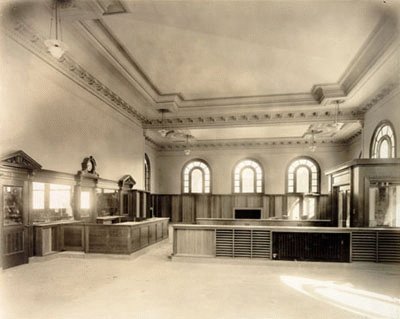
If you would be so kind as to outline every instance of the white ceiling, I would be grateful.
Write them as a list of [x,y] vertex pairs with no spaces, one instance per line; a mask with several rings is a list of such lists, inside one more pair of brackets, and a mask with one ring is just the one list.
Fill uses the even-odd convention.
[[102,18],[105,24],[162,93],[182,93],[186,99],[196,99],[309,92],[314,84],[337,82],[382,16],[382,11],[377,9],[377,3],[370,1],[195,1],[123,1],[129,13],[109,15]]

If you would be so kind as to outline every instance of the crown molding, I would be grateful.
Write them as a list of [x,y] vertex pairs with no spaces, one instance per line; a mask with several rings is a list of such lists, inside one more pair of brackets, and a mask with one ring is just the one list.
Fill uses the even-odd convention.
[[389,14],[385,14],[374,29],[340,78],[337,83],[317,84],[313,86],[309,92],[289,94],[246,96],[238,96],[214,98],[188,99],[181,93],[167,92],[162,92],[110,31],[101,20],[89,24],[81,23],[85,33],[110,62],[114,64],[129,81],[135,87],[141,92],[155,109],[168,109],[173,112],[184,113],[188,111],[215,111],[217,107],[221,112],[226,108],[233,109],[246,108],[249,112],[267,108],[294,106],[299,105],[305,106],[326,105],[337,99],[346,99],[362,81],[368,73],[372,72],[387,51],[398,35],[396,18]]
[[160,144],[156,143],[154,140],[149,137],[145,135],[144,134],[145,141],[145,145],[146,145],[153,149],[160,152],[161,148]]
[[78,29],[95,47],[124,77],[131,85],[139,91],[144,98],[150,105],[155,106],[155,101],[160,93],[159,89],[154,85],[134,59],[128,52],[126,48],[120,43],[112,33],[100,19],[94,19],[92,20],[78,21],[76,25]]
[[372,98],[371,98],[360,106],[358,109],[359,113],[363,115],[382,101],[391,96],[400,92],[400,83],[398,82],[391,82],[384,86],[374,94]]
[[379,61],[384,59],[385,55],[389,55],[393,50],[389,49],[398,45],[399,30],[397,24],[397,16],[392,12],[386,12],[382,17],[376,26],[362,46],[340,78],[338,83],[343,89],[346,95],[350,95],[354,90],[355,92],[357,86],[362,86],[363,79],[369,78],[365,75],[369,73],[374,73],[377,68],[379,68]]
[[5,34],[57,71],[63,74],[82,88],[96,97],[130,120],[140,125],[145,121],[145,117],[137,111],[135,107],[129,104],[94,76],[88,72],[73,59],[70,54],[66,53],[63,58],[58,60],[51,56],[44,44],[44,39],[34,31],[31,27],[15,17],[9,17],[2,25]]
[[[297,139],[262,139],[256,140],[252,139],[234,140],[236,141],[228,140],[221,140],[209,142],[202,142],[189,144],[189,148],[194,151],[207,151],[241,149],[269,149],[284,148],[307,147],[310,145],[310,141],[299,138]],[[182,151],[188,147],[184,143],[180,144],[170,143],[171,144],[159,145],[159,152]],[[336,141],[330,138],[315,140],[316,147],[327,146],[333,147],[336,146],[345,146],[347,143]]]
[[340,99],[344,99],[346,98],[346,94],[344,88],[339,84],[333,83],[335,84],[322,84],[314,85],[311,91],[314,97],[318,103],[322,105],[326,105],[332,103],[332,101]]
[[125,13],[127,12],[120,0],[96,0],[96,4],[100,7],[104,15],[118,14]]
[[[319,109],[317,110],[311,110],[292,112],[294,111],[280,112],[249,113],[241,114],[221,115],[211,116],[213,115],[190,117],[172,117],[166,118],[162,123],[161,119],[148,119],[143,125],[144,129],[178,128],[193,128],[216,127],[228,127],[233,125],[238,126],[252,126],[274,124],[312,123],[319,123],[332,122],[334,117],[334,109],[327,110]],[[347,123],[362,121],[364,116],[359,112],[358,108],[344,110],[340,112],[340,121],[349,122]]]

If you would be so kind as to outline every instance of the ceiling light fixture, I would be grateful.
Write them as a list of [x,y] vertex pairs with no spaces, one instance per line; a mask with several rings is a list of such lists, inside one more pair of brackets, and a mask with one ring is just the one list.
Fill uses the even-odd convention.
[[317,148],[317,143],[315,137],[317,135],[323,133],[323,130],[314,128],[311,126],[307,132],[305,134],[305,138],[309,140],[308,144],[310,145],[308,147],[311,152],[315,152]]
[[167,109],[159,109],[159,111],[161,114],[161,129],[158,130],[158,132],[162,137],[166,137],[170,131],[171,130],[167,130],[164,126],[164,114],[170,111]]
[[340,107],[340,103],[342,103],[345,101],[343,100],[336,100],[334,101],[335,105],[335,110],[334,119],[334,123],[328,125],[327,127],[332,131],[338,131],[343,127],[344,123],[340,122],[339,123]]
[[[44,43],[48,49],[48,51],[53,57],[57,59],[61,59],[67,50],[67,47],[62,41],[61,16],[59,12],[59,5],[61,2],[65,2],[65,0],[53,0],[53,10],[50,25],[49,39],[45,40]],[[53,20],[55,21],[54,34],[53,33]]]
[[188,132],[185,136],[186,138],[186,143],[184,151],[184,154],[187,156],[191,154],[191,151],[189,143],[189,139],[191,139],[195,137]]

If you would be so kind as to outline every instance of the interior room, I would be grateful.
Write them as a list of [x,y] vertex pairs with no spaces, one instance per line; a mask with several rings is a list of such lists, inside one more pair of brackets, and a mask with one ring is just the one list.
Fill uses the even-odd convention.
[[130,0],[5,0],[0,2],[1,111],[0,122],[0,282],[1,318],[320,318],[322,312],[326,318],[400,318],[400,22],[400,2],[385,0],[304,1]]

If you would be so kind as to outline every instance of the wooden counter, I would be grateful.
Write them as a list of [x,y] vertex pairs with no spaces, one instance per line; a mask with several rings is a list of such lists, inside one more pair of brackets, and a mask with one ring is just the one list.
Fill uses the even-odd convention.
[[168,228],[169,218],[153,218],[137,222],[126,222],[111,224],[104,224],[84,223],[75,221],[51,222],[34,225],[35,247],[35,256],[42,256],[59,251],[81,251],[91,253],[130,254],[135,251],[164,239],[168,237]]
[[84,246],[84,251],[90,253],[130,254],[133,252],[162,240],[168,237],[168,226],[169,218],[154,218],[138,222],[126,222],[108,225],[90,224],[84,224],[84,231],[85,235]]
[[400,262],[400,228],[351,228],[317,227],[253,226],[207,225],[177,224],[173,226],[174,237],[173,246],[173,256],[222,257],[240,257],[291,260],[308,260],[345,262],[358,261],[391,262]]
[[33,223],[33,234],[34,250],[33,254],[37,256],[42,256],[62,250],[60,243],[62,242],[63,233],[62,226],[72,225],[79,224],[79,221],[69,220],[62,221],[57,221],[38,223]]
[[96,219],[96,223],[99,224],[107,224],[120,223],[124,217],[125,218],[127,217],[125,216],[103,216],[101,217],[97,217]]

